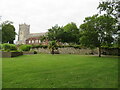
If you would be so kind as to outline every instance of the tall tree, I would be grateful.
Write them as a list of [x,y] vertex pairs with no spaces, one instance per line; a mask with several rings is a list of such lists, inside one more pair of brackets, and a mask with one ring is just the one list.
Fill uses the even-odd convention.
[[2,34],[2,43],[9,43],[13,44],[15,39],[16,32],[15,31],[15,27],[14,27],[12,22],[8,21],[6,21],[2,23],[2,30],[0,31]]
[[69,23],[63,27],[64,31],[64,33],[63,38],[64,36],[63,42],[72,43],[78,43],[79,41],[79,29],[78,29],[76,24],[72,22],[70,23]]
[[92,48],[94,47],[98,47],[99,49],[99,57],[101,57],[101,46],[104,45],[110,45],[113,40],[112,33],[113,35],[113,32],[117,29],[113,26],[116,24],[117,20],[112,17],[107,15],[97,16],[99,15],[92,15],[94,16],[85,18],[84,23],[85,24],[80,25],[81,31],[82,29],[81,34],[82,34],[80,39],[80,43],[85,46]]
[[52,41],[53,40],[61,41],[61,39],[63,35],[63,28],[57,25],[53,26],[52,28],[48,29],[48,31],[47,38]]
[[63,27],[61,27],[57,25],[56,25],[50,29],[48,29],[48,35],[47,36],[49,40],[55,40],[65,43],[65,42],[70,43],[79,43],[79,29],[78,29],[76,24],[72,22],[73,23],[69,23]]
[[102,11],[105,11],[106,13],[107,14],[113,16],[117,18],[118,16],[119,11],[120,13],[120,1],[118,0],[108,0],[100,2],[98,8],[101,14]]
[[108,0],[100,2],[98,8],[101,14],[102,11],[105,11],[107,15],[108,15],[112,16],[118,20],[117,25],[116,23],[116,27],[118,27],[118,28],[114,33],[116,37],[115,40],[117,39],[118,46],[120,47],[120,0]]

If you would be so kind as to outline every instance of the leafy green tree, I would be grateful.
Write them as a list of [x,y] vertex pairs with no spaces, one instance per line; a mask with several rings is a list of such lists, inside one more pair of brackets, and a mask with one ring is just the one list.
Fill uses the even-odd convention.
[[105,11],[106,13],[107,14],[113,16],[117,18],[118,16],[119,11],[120,13],[120,1],[118,0],[108,0],[100,2],[98,8],[101,14],[102,11]]
[[54,40],[61,41],[61,39],[63,35],[63,28],[57,25],[55,25],[55,26],[49,29],[48,30],[47,38],[51,41]]
[[41,36],[40,39],[42,43],[44,40],[47,40],[47,36]]
[[[106,14],[112,16],[118,20],[117,24],[116,23],[116,27],[118,27],[118,29],[114,32],[115,36],[117,36],[114,40],[118,39],[117,40],[117,43],[115,40],[115,44],[116,42],[120,48],[120,1],[120,0],[108,0],[100,2],[98,8],[101,14],[102,11],[106,12]],[[119,19],[118,19],[118,18],[119,18]]]
[[15,31],[15,27],[12,25],[13,23],[9,21],[6,21],[2,23],[2,31],[1,29],[0,33],[2,33],[2,43],[9,43],[13,44],[15,39],[16,32]]
[[72,43],[78,43],[79,41],[79,29],[78,29],[76,24],[72,22],[70,23],[69,23],[63,27],[64,31],[63,40],[63,42]]
[[85,18],[84,22],[81,26],[80,24],[81,32],[81,34],[80,43],[85,46],[88,47],[92,48],[97,47],[99,48],[99,57],[101,57],[101,46],[104,45],[110,45],[113,41],[113,36],[112,38],[113,32],[117,29],[113,26],[116,24],[117,20],[112,17],[107,15],[97,16],[99,15],[92,15],[94,16]]
[[70,43],[78,43],[79,41],[79,29],[78,29],[76,24],[72,22],[73,23],[70,23],[64,26],[65,27],[61,27],[57,25],[56,25],[50,29],[48,29],[48,36],[47,34],[48,39],[52,41],[53,40],[55,40],[65,43],[65,42]]
[[49,44],[49,49],[51,50],[51,54],[53,54],[54,56],[55,52],[56,51],[53,51],[57,49],[57,43],[54,39],[54,41],[50,41]]

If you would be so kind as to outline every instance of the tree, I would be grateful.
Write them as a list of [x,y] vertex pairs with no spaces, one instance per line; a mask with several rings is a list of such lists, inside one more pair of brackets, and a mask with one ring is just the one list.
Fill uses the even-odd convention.
[[120,13],[120,1],[118,0],[108,0],[100,2],[98,8],[101,14],[102,11],[105,11],[106,13],[107,14],[113,16],[117,18],[118,16],[119,11]]
[[53,54],[54,56],[55,52],[54,50],[57,49],[57,45],[56,41],[50,41],[49,44],[49,49],[51,49],[51,54]]
[[47,34],[48,39],[52,41],[53,40],[57,40],[57,41],[65,43],[65,42],[70,43],[78,43],[79,41],[79,29],[78,29],[76,24],[72,22],[73,23],[69,23],[63,27],[61,27],[57,25],[56,25],[50,29],[48,29],[48,36]]
[[115,40],[117,39],[117,43],[120,48],[120,1],[118,0],[108,0],[100,2],[98,8],[101,14],[102,11],[105,11],[107,15],[109,15],[117,19],[119,21],[117,22],[116,23],[116,27],[118,27],[118,28],[114,33],[116,37]]
[[76,24],[72,22],[70,23],[69,23],[63,27],[64,31],[63,40],[63,42],[72,43],[78,43],[79,41],[79,29],[78,29]]
[[48,29],[48,33],[47,37],[50,41],[54,40],[61,41],[63,34],[63,28],[57,25],[53,26],[52,28]]
[[47,36],[44,36],[44,35],[40,37],[41,42],[44,42],[42,41],[47,40]]
[[[92,15],[94,16],[85,18],[84,22],[81,26],[80,24],[81,32],[81,34],[80,43],[85,46],[92,48],[97,47],[99,48],[99,57],[101,57],[101,46],[103,45],[107,45],[112,43],[113,41],[113,36],[112,38],[113,32],[117,29],[113,26],[116,24],[117,20],[112,17],[107,15],[97,16],[99,15]],[[109,37],[110,39],[110,40],[108,39]]]
[[2,33],[2,43],[9,43],[13,44],[13,42],[15,39],[16,32],[15,31],[15,27],[12,25],[13,23],[9,21],[6,21],[2,23],[2,31],[1,29],[0,33]]

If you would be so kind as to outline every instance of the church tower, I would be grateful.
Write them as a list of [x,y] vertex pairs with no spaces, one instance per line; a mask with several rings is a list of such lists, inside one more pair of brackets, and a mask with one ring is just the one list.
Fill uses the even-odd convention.
[[24,23],[25,24],[20,24],[19,27],[18,37],[18,41],[17,44],[26,44],[26,39],[29,38],[30,30],[30,25],[28,25]]

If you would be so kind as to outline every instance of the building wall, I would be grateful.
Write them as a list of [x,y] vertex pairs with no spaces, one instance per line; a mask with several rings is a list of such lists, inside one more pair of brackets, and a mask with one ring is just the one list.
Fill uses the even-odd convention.
[[35,45],[40,45],[38,44],[44,45],[48,45],[48,40],[43,40],[45,41],[41,42],[40,37],[30,37],[32,38],[28,38],[26,41],[26,44]]
[[[47,33],[30,33],[30,25],[24,24],[20,24],[19,26],[18,39],[17,43],[15,44],[39,44],[42,42],[38,39],[41,39],[39,37],[44,35]],[[43,45],[46,45],[47,42],[43,42]]]
[[24,24],[20,24],[19,27],[18,37],[18,41],[17,44],[27,44],[25,42],[28,37],[29,37],[30,31],[30,25]]

